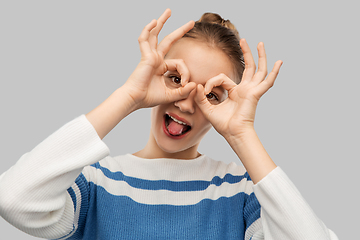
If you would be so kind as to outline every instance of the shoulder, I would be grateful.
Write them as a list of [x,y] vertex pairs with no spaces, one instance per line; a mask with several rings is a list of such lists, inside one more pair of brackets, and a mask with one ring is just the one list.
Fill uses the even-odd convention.
[[211,165],[214,170],[214,176],[224,176],[228,174],[235,176],[243,176],[249,180],[251,180],[244,166],[240,163],[239,164],[234,162],[226,163],[223,161],[215,160],[207,156],[205,156],[209,165]]
[[228,163],[221,161],[214,160],[208,157],[207,156],[207,160],[212,167],[211,169],[213,178],[211,182],[216,185],[222,188],[233,189],[234,191],[246,193],[248,195],[253,194],[253,183],[251,179],[244,166],[240,164],[234,162]]
[[91,165],[84,167],[82,173],[89,183],[90,182],[96,182],[97,177],[98,179],[98,174],[100,174],[107,175],[108,173],[115,172],[119,171],[120,166],[117,157],[108,156]]

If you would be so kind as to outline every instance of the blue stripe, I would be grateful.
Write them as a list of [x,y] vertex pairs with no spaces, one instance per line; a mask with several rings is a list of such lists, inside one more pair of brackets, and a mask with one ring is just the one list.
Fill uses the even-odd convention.
[[222,197],[216,200],[206,199],[194,205],[175,206],[171,205],[150,205],[138,203],[127,196],[115,196],[108,193],[103,187],[96,185],[90,182],[91,196],[95,198],[90,202],[87,225],[84,232],[84,239],[90,240],[95,239],[188,239],[192,240],[197,239],[201,240],[206,239],[244,239],[245,230],[246,224],[251,222],[244,218],[244,205],[247,201],[249,197],[246,193],[241,192],[234,196],[230,197]]
[[101,170],[104,174],[104,175],[110,179],[118,181],[124,181],[134,188],[150,190],[158,190],[183,191],[202,191],[208,188],[211,184],[218,186],[224,183],[234,184],[239,182],[245,178],[249,181],[251,181],[250,177],[247,172],[243,175],[235,176],[231,174],[226,174],[222,179],[218,176],[213,177],[211,181],[198,180],[192,181],[183,181],[179,182],[167,180],[146,180],[128,176],[119,171],[117,172],[113,172],[97,163],[98,164],[92,165],[96,168]]
[[[76,201],[76,195],[73,189],[71,188],[67,189],[69,193],[72,198],[74,205],[74,209],[76,209],[76,207],[80,207],[80,211],[78,223],[78,227],[76,230],[74,225],[73,227],[74,229],[67,235],[62,238],[71,239],[83,239],[83,234],[86,222],[88,209],[89,209],[89,195],[90,191],[88,183],[84,175],[81,173],[75,181],[75,182],[78,187],[80,191],[81,197],[81,201],[80,206],[76,206],[77,202]],[[75,230],[75,233],[71,236],[72,237],[66,238],[74,232]],[[73,193],[74,197],[72,195]]]
[[73,202],[74,210],[75,213],[77,205],[76,195],[73,189],[72,188],[71,186],[70,188],[67,189],[69,190],[67,190]]
[[84,175],[81,173],[75,182],[78,186],[80,190],[81,196],[81,204],[79,220],[79,225],[86,221],[86,215],[88,210],[89,204],[89,193],[90,189],[89,188],[88,183]]
[[246,221],[246,230],[258,219],[260,218],[261,214],[261,206],[258,201],[254,193],[251,193],[247,198],[244,209],[244,217]]

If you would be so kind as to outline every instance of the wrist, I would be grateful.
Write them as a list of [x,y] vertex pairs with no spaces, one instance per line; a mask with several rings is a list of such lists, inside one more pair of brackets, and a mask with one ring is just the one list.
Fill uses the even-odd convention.
[[[237,131],[230,132],[226,134],[223,135],[227,142],[231,145],[236,143],[237,144],[241,142],[246,141],[250,135],[256,135],[256,132],[252,123],[242,127],[238,127]],[[241,130],[238,130],[239,129]]]
[[250,127],[245,129],[239,134],[230,136],[226,139],[243,164],[250,176],[255,185],[258,182],[274,169],[276,165],[272,160],[266,151],[257,135],[255,129]]
[[127,92],[125,88],[119,88],[113,92],[108,98],[93,110],[86,114],[86,116],[89,121],[94,127],[98,134],[101,139],[107,135],[120,121],[132,112],[136,110],[136,107],[133,101]]
[[125,85],[122,86],[114,91],[112,95],[116,99],[118,104],[117,107],[121,108],[122,112],[126,115],[128,115],[133,112],[141,108],[141,107],[139,103],[141,102],[129,93],[131,93],[131,90]]

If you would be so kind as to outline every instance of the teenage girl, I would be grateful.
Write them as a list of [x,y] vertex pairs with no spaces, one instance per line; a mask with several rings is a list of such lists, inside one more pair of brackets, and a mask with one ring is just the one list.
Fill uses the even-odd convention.
[[[94,110],[71,121],[51,135],[30,152],[23,155],[13,167],[0,176],[0,215],[10,223],[33,236],[56,239],[261,239],[337,239],[336,235],[319,220],[281,168],[277,167],[265,150],[254,129],[255,112],[259,99],[274,83],[283,62],[277,60],[271,72],[267,74],[267,61],[263,42],[258,44],[258,70],[245,39],[241,39],[233,25],[216,14],[205,14],[195,23],[191,21],[171,33],[158,44],[158,35],[171,13],[167,9],[158,20],[151,21],[143,30],[139,38],[141,61],[126,82]],[[152,107],[150,137],[145,147],[137,153],[114,157],[109,156],[109,151],[102,139],[132,111]],[[213,160],[197,150],[201,140],[212,126],[224,137],[241,161],[243,165],[229,164]]]

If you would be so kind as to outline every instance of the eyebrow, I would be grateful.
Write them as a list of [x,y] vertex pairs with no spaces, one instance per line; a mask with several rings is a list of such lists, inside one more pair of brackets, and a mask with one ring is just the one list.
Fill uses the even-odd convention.
[[182,75],[177,71],[169,70],[165,72],[164,75],[167,74],[173,74]]

